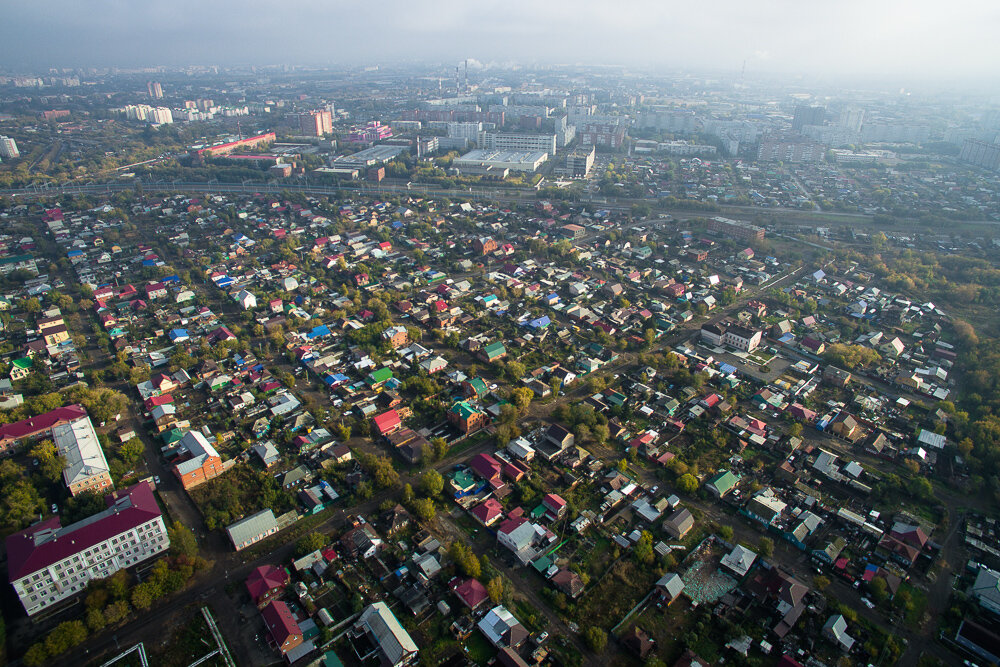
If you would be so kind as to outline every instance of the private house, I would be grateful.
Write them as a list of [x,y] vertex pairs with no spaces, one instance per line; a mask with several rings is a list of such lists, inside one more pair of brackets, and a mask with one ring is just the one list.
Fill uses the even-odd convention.
[[277,521],[271,509],[266,509],[236,522],[227,527],[226,531],[236,551],[244,549],[279,531]]
[[200,431],[189,431],[177,442],[178,460],[173,470],[186,491],[222,474],[233,465],[233,461],[223,462],[215,448],[211,445]]
[[457,577],[451,581],[449,585],[452,591],[466,607],[473,611],[480,607],[489,600],[489,596],[485,586],[476,579],[470,578],[460,581]]
[[402,426],[401,419],[397,411],[394,408],[374,417],[373,422],[379,434],[384,437],[399,430]]
[[843,652],[849,652],[852,650],[855,640],[847,634],[847,622],[843,615],[838,614],[830,617],[822,629],[822,634],[840,648]]
[[729,570],[739,578],[746,576],[756,559],[758,554],[738,544],[731,552],[721,559],[720,563],[722,567]]
[[380,601],[370,605],[363,611],[351,630],[352,635],[357,639],[364,638],[373,647],[370,653],[359,657],[361,662],[367,664],[369,660],[377,659],[381,667],[401,667],[415,663],[418,658],[418,647],[386,604]]
[[448,421],[456,426],[461,432],[466,434],[474,432],[488,425],[490,420],[487,413],[473,406],[467,401],[457,401],[449,410],[447,414]]
[[268,636],[276,649],[284,656],[303,643],[303,633],[296,619],[291,610],[285,602],[279,600],[275,600],[268,603],[261,611]]
[[490,643],[497,648],[508,648],[515,649],[521,646],[528,637],[528,632],[514,616],[504,606],[497,606],[490,610],[479,622],[478,627]]
[[705,482],[705,489],[717,499],[723,498],[735,488],[740,478],[730,471],[722,471],[711,477]]
[[390,326],[382,332],[382,339],[388,341],[392,348],[396,349],[409,343],[409,338],[406,328],[402,326]]
[[684,589],[684,583],[680,575],[676,573],[667,573],[656,582],[655,587],[657,592],[662,600],[668,605],[677,599],[682,593]]
[[251,310],[257,308],[257,303],[256,296],[252,293],[246,290],[242,290],[234,296],[234,300],[245,310]]
[[479,358],[484,361],[489,362],[495,362],[507,356],[507,352],[505,347],[502,342],[497,341],[484,346],[479,353]]
[[691,512],[686,508],[679,508],[663,521],[663,528],[668,535],[675,539],[683,539],[694,526],[694,518]]
[[251,598],[260,610],[282,593],[289,582],[289,576],[286,570],[269,565],[257,567],[251,572],[246,581],[246,586]]
[[559,570],[549,581],[556,589],[562,592],[570,598],[575,599],[582,593],[585,587],[583,580],[577,573],[564,567]]

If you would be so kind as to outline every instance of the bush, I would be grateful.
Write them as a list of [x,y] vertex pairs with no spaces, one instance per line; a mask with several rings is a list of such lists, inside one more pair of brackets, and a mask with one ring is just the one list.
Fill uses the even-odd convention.
[[606,632],[602,629],[598,627],[592,626],[585,631],[584,635],[584,639],[589,648],[596,653],[603,653],[606,647],[608,638]]

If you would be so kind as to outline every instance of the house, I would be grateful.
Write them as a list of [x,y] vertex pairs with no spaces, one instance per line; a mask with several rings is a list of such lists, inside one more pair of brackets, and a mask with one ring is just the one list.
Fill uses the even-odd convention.
[[762,336],[762,331],[739,326],[731,326],[727,328],[723,337],[723,343],[746,352],[753,352],[760,344]]
[[114,488],[109,468],[102,448],[89,416],[68,423],[59,425],[52,428],[53,441],[60,457],[64,460],[63,480],[71,495],[75,496],[85,491],[106,492]]
[[978,602],[980,606],[996,615],[1000,616],[1000,573],[985,567],[980,566],[975,580],[969,592],[972,597]]
[[174,468],[174,472],[186,490],[193,488],[222,474],[233,465],[233,460],[224,463],[216,450],[199,431],[188,431],[177,443],[177,449],[179,453],[179,459]]
[[384,384],[393,378],[393,373],[388,367],[382,367],[366,375],[364,382],[372,389],[379,389],[384,386]]
[[765,489],[754,495],[748,503],[744,511],[749,517],[754,519],[767,526],[773,524],[782,514],[788,505],[776,497],[771,489]]
[[489,344],[483,347],[479,354],[480,359],[487,362],[494,362],[506,357],[507,353],[504,344],[498,341]]
[[476,579],[470,578],[460,581],[457,577],[451,581],[449,585],[452,591],[459,599],[462,603],[472,611],[476,610],[489,600],[489,595],[485,586]]
[[267,509],[240,520],[227,527],[226,531],[236,551],[244,549],[279,531],[277,521],[271,509]]
[[265,467],[269,468],[276,464],[280,459],[280,454],[275,444],[271,441],[254,445],[253,450],[258,456]]
[[581,577],[575,572],[564,567],[551,577],[550,581],[554,587],[572,599],[576,598],[583,592],[585,585]]
[[390,345],[394,350],[409,343],[409,337],[405,327],[396,325],[389,327],[382,332],[382,339],[388,341]]
[[374,417],[373,422],[380,435],[386,436],[399,430],[402,426],[399,414],[394,408]]
[[553,516],[557,519],[562,518],[565,514],[567,510],[567,504],[565,500],[557,494],[549,493],[543,497],[542,504],[548,511]]
[[356,526],[347,532],[340,538],[345,554],[351,557],[366,559],[373,557],[382,548],[383,542],[381,538],[369,523],[364,523]]
[[737,545],[731,552],[722,558],[720,564],[740,578],[744,577],[749,571],[757,557],[756,553],[746,548],[741,545]]
[[383,667],[401,667],[415,663],[418,658],[418,648],[413,640],[386,604],[380,601],[366,607],[352,627],[351,632],[356,639],[365,638],[370,645],[374,647],[367,655],[359,656],[360,662],[365,663],[377,657],[379,664]]
[[483,379],[476,377],[462,382],[461,386],[462,388],[463,394],[466,398],[481,399],[485,397],[489,392],[488,387]]
[[637,656],[641,660],[645,660],[649,655],[655,646],[655,642],[647,633],[637,626],[630,631],[626,633],[621,639],[622,644],[631,652]]
[[452,405],[447,414],[448,421],[453,424],[462,432],[468,434],[476,431],[488,425],[490,420],[487,413],[473,406],[467,401],[458,401]]
[[12,382],[16,382],[25,379],[30,373],[33,363],[31,358],[25,357],[26,358],[17,359],[12,362],[9,377]]
[[863,430],[853,416],[845,411],[841,411],[834,419],[831,423],[829,428],[832,433],[838,437],[853,442],[861,438],[864,434]]
[[705,487],[716,499],[720,499],[732,491],[736,486],[739,481],[740,477],[730,471],[723,471],[709,478],[705,483]]
[[275,600],[268,603],[261,612],[268,635],[276,648],[283,656],[303,643],[303,633],[293,613],[285,602],[279,600]]
[[561,451],[573,445],[575,440],[574,434],[563,426],[559,424],[552,424],[546,432],[546,440],[554,445]]
[[822,629],[822,634],[836,644],[839,648],[845,652],[849,652],[852,650],[855,640],[847,634],[847,622],[843,615],[838,614],[830,617],[824,625]]
[[529,522],[521,516],[517,518],[509,518],[502,522],[497,531],[497,538],[499,543],[513,553],[524,566],[536,557],[538,547],[548,543],[555,539],[554,535],[543,527]]
[[521,646],[528,637],[528,632],[518,620],[504,607],[500,605],[490,610],[479,622],[477,626],[491,644],[499,649],[504,647],[515,649]]
[[269,565],[265,565],[252,570],[246,581],[246,586],[252,600],[259,609],[263,608],[273,599],[279,597],[289,582],[289,575],[285,569]]
[[684,583],[680,575],[676,573],[667,573],[656,582],[655,587],[657,592],[666,603],[670,604],[680,596],[684,589]]
[[503,507],[496,498],[490,497],[472,509],[470,513],[475,519],[485,526],[491,526],[502,518],[503,514]]
[[663,528],[668,535],[675,539],[683,539],[694,526],[694,518],[691,512],[686,508],[679,508],[663,521]]
[[257,307],[257,303],[256,296],[252,293],[246,290],[242,290],[234,296],[235,301],[245,310],[251,310]]

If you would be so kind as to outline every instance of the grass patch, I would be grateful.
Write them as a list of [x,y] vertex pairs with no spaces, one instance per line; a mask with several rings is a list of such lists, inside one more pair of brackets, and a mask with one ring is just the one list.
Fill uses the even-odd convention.
[[[150,665],[159,665],[163,667],[185,667],[208,653],[213,652],[217,648],[212,638],[204,618],[196,607],[190,607],[190,619],[175,631],[171,637],[163,644],[150,651],[148,656]],[[224,667],[224,661],[217,655],[200,664],[210,667]],[[135,660],[136,666],[139,661]]]
[[480,632],[476,631],[469,636],[465,643],[466,652],[470,660],[480,665],[486,665],[496,654],[495,649]]
[[650,590],[657,577],[656,573],[652,568],[638,565],[633,561],[622,558],[611,565],[604,577],[587,591],[577,606],[577,619],[581,628],[593,625],[606,628],[614,627]]

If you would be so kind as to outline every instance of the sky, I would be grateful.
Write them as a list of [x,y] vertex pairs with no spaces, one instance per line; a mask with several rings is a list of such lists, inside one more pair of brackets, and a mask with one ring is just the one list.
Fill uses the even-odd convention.
[[369,3],[334,0],[8,0],[1,6],[5,33],[0,43],[0,64],[7,67],[285,64],[320,65],[390,63],[394,61],[449,62],[471,57],[482,62],[561,63],[646,65],[686,70],[740,71],[745,61],[747,72],[809,75],[926,76],[932,79],[994,77],[1000,57],[1000,3],[996,0],[724,0],[387,0]]

